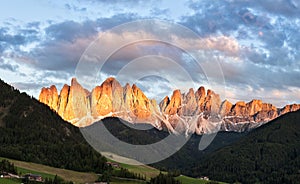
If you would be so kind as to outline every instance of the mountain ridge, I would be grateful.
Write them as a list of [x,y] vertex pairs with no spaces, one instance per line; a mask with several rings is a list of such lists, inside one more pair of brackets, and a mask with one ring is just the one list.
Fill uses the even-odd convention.
[[0,141],[1,147],[0,152],[0,156],[23,161],[44,164],[49,166],[74,170],[79,171],[91,171],[101,173],[106,169],[106,158],[92,148],[86,141],[78,128],[65,121],[56,113],[52,111],[45,105],[24,93],[20,93],[17,89],[7,84],[0,79],[0,135]]
[[299,134],[300,126],[300,109],[298,111],[287,113],[256,129],[250,132],[236,142],[220,149],[209,155],[200,163],[191,168],[190,174],[195,177],[201,175],[206,175],[213,179],[216,179],[231,183],[237,182],[246,183],[299,183],[300,179],[299,171],[300,159],[300,138]]
[[206,89],[202,86],[195,91],[191,87],[188,92],[184,94],[178,89],[173,91],[172,97],[166,96],[159,104],[153,99],[149,99],[143,92],[143,91],[134,84],[131,87],[128,83],[123,87],[115,78],[111,77],[105,80],[100,86],[97,86],[90,92],[82,87],[74,77],[71,81],[71,86],[65,84],[59,95],[56,87],[52,85],[48,88],[42,88],[41,92],[39,96],[39,101],[47,105],[53,110],[57,112],[63,119],[79,127],[84,127],[89,125],[106,117],[118,117],[132,123],[148,123],[159,129],[165,128],[172,133],[189,133],[204,134],[216,132],[220,130],[225,131],[235,131],[240,132],[249,130],[257,127],[286,113],[300,109],[300,104],[295,104],[287,105],[282,108],[278,108],[271,104],[255,99],[249,102],[239,101],[234,104],[225,99],[222,101],[219,95],[212,90]]

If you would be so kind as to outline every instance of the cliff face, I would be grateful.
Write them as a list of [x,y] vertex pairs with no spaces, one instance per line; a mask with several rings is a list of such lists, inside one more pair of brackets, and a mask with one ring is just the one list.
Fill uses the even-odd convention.
[[171,132],[184,133],[195,133],[199,134],[216,132],[220,130],[229,131],[245,131],[259,126],[283,114],[300,109],[300,104],[288,105],[281,109],[276,108],[275,105],[264,103],[260,100],[253,100],[247,103],[242,101],[233,104],[227,100],[222,102],[218,94],[211,90],[206,91],[204,87],[201,87],[197,90],[190,89],[186,94],[182,94],[180,90],[175,90],[170,99],[167,95],[158,105],[156,101],[148,98],[134,83],[131,87],[128,83],[123,87],[115,78],[108,78],[99,86],[97,86],[90,92],[82,87],[74,77],[71,82],[71,86],[64,85],[59,95],[55,86],[48,88],[42,88],[39,98],[39,101],[47,105],[56,112],[64,119],[77,126],[86,126],[107,116],[116,116],[133,123],[149,123],[160,129],[165,128]]
[[39,96],[39,101],[47,105],[52,109],[56,111],[57,111],[58,107],[58,94],[56,86],[53,85],[49,88],[42,88],[42,89]]
[[[42,88],[39,98],[39,101],[47,105],[59,114],[63,119],[68,121],[77,126],[87,126],[98,120],[108,116],[116,116],[131,122],[144,122],[157,123],[158,119],[156,116],[160,111],[155,100],[148,99],[145,95],[136,85],[132,85],[132,87],[127,83],[123,88],[118,81],[113,78],[106,79],[100,86],[96,86],[90,93],[80,85],[74,77],[71,82],[71,86],[65,84],[62,89],[59,96],[55,86],[51,86],[50,88]],[[87,122],[82,122],[82,119],[87,116],[90,118],[83,120]],[[81,121],[78,125],[78,121]]]
[[64,119],[71,122],[75,122],[79,120],[79,119],[87,114],[88,110],[89,103],[87,98],[85,98],[89,95],[87,91],[79,84],[75,78],[73,78],[71,82],[71,86],[65,85],[63,87],[61,91],[59,97],[57,91],[57,90],[55,86],[51,86],[50,88],[42,88],[42,90],[39,97],[39,101],[44,103],[48,105],[50,108],[54,110]]

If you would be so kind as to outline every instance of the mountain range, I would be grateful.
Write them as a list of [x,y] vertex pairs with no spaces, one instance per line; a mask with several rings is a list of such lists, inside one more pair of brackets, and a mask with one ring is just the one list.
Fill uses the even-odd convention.
[[234,104],[226,100],[221,100],[219,95],[212,90],[207,90],[202,86],[195,91],[191,88],[187,93],[183,93],[179,90],[174,90],[171,97],[166,96],[158,105],[156,100],[147,98],[143,91],[134,84],[133,85],[127,84],[123,87],[115,78],[109,77],[100,86],[96,86],[91,92],[81,86],[74,77],[71,81],[71,86],[65,84],[59,94],[57,89],[54,85],[42,88],[39,97],[39,101],[47,105],[61,116],[64,120],[68,121],[74,125],[80,127],[88,126],[106,117],[118,117],[132,123],[148,123],[160,130],[165,129],[173,133],[187,133],[205,134],[220,131],[232,131],[241,132],[256,128],[286,113],[300,109],[300,104],[287,105],[282,108],[278,108],[270,103],[265,103],[261,100],[255,99],[249,102],[240,101]]
[[[300,109],[299,111],[287,113],[251,131],[247,131],[242,133],[234,132],[219,132],[214,140],[208,148],[204,150],[198,150],[198,144],[203,135],[193,134],[188,142],[176,153],[165,160],[154,164],[155,167],[167,170],[180,170],[182,174],[196,177],[207,176],[211,179],[227,182],[258,183],[299,183],[300,145],[299,133],[300,129]],[[80,171],[92,171],[102,173],[105,169],[105,165],[106,159],[90,147],[81,134],[79,129],[63,120],[60,116],[45,105],[41,104],[36,100],[6,84],[0,80],[0,141],[1,145],[0,156],[10,158],[49,165],[62,168],[72,169]],[[104,118],[102,122],[97,122],[85,128],[92,128],[99,123],[103,123],[109,130],[113,134],[119,139],[133,144],[140,145],[156,142],[164,138],[168,133],[154,128],[146,130],[138,130],[122,123],[120,119],[115,117]],[[136,124],[133,126],[138,126],[141,124]]]

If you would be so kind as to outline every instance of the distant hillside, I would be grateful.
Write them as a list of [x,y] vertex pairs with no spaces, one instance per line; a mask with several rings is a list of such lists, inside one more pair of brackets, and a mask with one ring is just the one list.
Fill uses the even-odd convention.
[[93,150],[91,146],[89,146],[81,134],[80,129],[63,120],[54,112],[50,110],[48,106],[42,104],[35,99],[30,97],[24,93],[22,93],[0,80],[0,141],[1,147],[0,152],[0,156],[25,161],[44,164],[55,167],[81,171],[87,171],[102,172],[105,166],[106,159],[97,152]]
[[211,155],[202,163],[193,169],[193,175],[195,176],[206,175],[213,179],[228,182],[233,182],[238,181],[244,183],[254,183],[258,182],[267,183],[300,183],[300,111],[290,113],[278,118],[271,122],[251,132],[245,137],[234,144],[221,149]]
[[[216,136],[212,143],[208,147],[208,148],[202,151],[199,151],[198,146],[201,139],[202,135],[193,134],[191,138],[187,142],[180,150],[173,155],[166,159],[157,163],[152,164],[150,165],[154,167],[163,170],[169,171],[180,170],[182,173],[191,175],[191,168],[200,163],[201,163],[205,156],[210,154],[216,150],[231,144],[237,141],[242,137],[246,136],[247,132],[243,133],[231,132],[219,132]],[[158,130],[150,125],[146,124],[132,124],[125,121],[120,122],[119,118],[110,117],[104,119],[100,122],[97,122],[89,127],[85,127],[85,129],[93,129],[97,128],[99,123],[104,123],[105,126],[110,132],[112,134],[120,140],[131,144],[138,145],[143,145],[152,144],[161,140],[168,136],[170,134],[167,132]],[[147,126],[150,129],[144,130],[139,129],[139,126]]]

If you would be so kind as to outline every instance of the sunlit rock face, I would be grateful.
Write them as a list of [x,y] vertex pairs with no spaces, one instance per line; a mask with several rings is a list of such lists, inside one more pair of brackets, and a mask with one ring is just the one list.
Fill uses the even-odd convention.
[[233,104],[227,100],[221,101],[220,96],[210,89],[207,90],[202,86],[195,91],[191,88],[187,93],[183,93],[179,90],[174,90],[171,97],[166,96],[159,104],[153,99],[148,99],[141,89],[133,83],[132,87],[129,83],[122,87],[120,83],[114,78],[108,78],[99,86],[94,87],[91,92],[83,88],[74,77],[70,86],[65,84],[61,90],[59,96],[55,85],[48,88],[42,88],[39,97],[39,101],[47,105],[64,119],[77,126],[82,127],[87,126],[108,116],[113,116],[121,118],[132,123],[148,123],[159,129],[166,129],[172,133],[182,133],[187,134],[191,133],[204,134],[220,131],[246,131],[257,127],[279,116],[289,112],[299,110],[300,104],[287,105],[281,109],[277,108],[273,105],[255,99],[247,103],[242,101]]
[[181,107],[182,103],[182,99],[180,90],[175,90],[172,95],[171,99],[167,105],[164,111],[163,110],[163,114],[172,115],[178,114],[181,115],[182,111],[181,112],[182,106]]
[[39,101],[47,105],[52,109],[56,111],[57,111],[58,103],[58,94],[56,86],[52,85],[52,86],[49,87],[51,88],[42,88],[42,89],[39,96]]
[[298,111],[296,110],[300,109],[300,104],[290,104],[292,105],[287,105],[282,108],[279,113],[281,115],[282,115],[289,112],[294,111]]
[[60,116],[64,119],[67,120],[64,115],[67,104],[69,99],[69,95],[70,87],[69,85],[65,84],[62,89],[60,93],[58,103],[58,107],[57,111]]
[[100,85],[102,86],[97,86],[92,90],[91,97],[91,106],[92,116],[96,117],[99,116],[104,116],[112,112],[120,111],[123,103],[122,100],[123,94],[123,90],[121,84],[113,78],[108,78]]
[[[71,86],[65,85],[63,87],[55,103],[56,104],[52,103],[52,106],[50,106],[53,110],[57,111],[58,114],[64,119],[71,122],[75,122],[79,120],[82,117],[87,115],[89,107],[89,103],[87,97],[89,94],[87,90],[86,90],[79,84],[75,78],[73,78],[71,82]],[[40,97],[43,94],[41,93]],[[42,102],[44,101],[39,100]]]
[[230,113],[233,106],[233,104],[227,100],[224,100],[221,105],[220,110],[220,114],[221,116],[225,116],[229,114]]
[[89,103],[89,101],[87,97],[89,96],[89,92],[82,87],[77,81],[74,77],[71,82],[71,84],[69,92],[68,102],[65,109],[64,118],[68,120],[72,120],[77,121],[82,117],[87,115],[88,111]]

